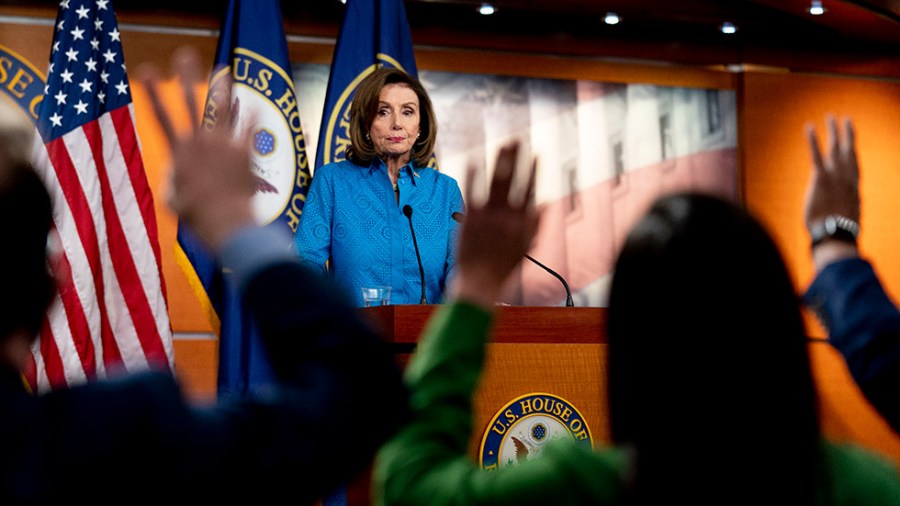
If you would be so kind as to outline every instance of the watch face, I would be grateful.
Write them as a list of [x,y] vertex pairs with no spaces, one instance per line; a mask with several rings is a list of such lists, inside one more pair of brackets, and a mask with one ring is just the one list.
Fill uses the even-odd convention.
[[860,226],[853,220],[839,215],[829,215],[823,219],[821,223],[814,225],[810,231],[813,246],[828,238],[834,239],[850,243],[855,245]]

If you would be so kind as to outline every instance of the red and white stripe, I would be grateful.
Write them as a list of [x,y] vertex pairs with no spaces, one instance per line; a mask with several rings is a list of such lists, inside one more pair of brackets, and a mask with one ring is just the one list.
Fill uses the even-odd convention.
[[133,119],[133,105],[114,110],[46,144],[37,135],[33,153],[35,166],[47,185],[54,203],[54,225],[62,247],[60,288],[33,351],[34,361],[26,372],[26,380],[39,392],[65,387],[107,376],[118,370],[134,371],[154,367],[173,369],[172,332],[168,314],[152,194],[146,178]]

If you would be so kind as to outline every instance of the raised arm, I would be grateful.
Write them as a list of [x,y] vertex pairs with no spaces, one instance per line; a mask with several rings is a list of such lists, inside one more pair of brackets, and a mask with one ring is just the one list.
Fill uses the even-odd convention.
[[477,504],[484,499],[486,491],[481,489],[488,477],[468,459],[467,450],[472,424],[472,396],[481,374],[485,347],[497,298],[508,275],[527,251],[538,220],[532,204],[534,166],[530,172],[527,196],[519,203],[511,203],[509,196],[518,150],[517,144],[500,150],[488,200],[482,205],[472,204],[473,170],[469,173],[466,196],[468,206],[466,219],[461,228],[457,250],[456,274],[449,292],[449,304],[438,310],[420,340],[418,350],[408,367],[406,377],[411,392],[412,422],[381,450],[375,469],[375,495],[377,503],[394,504]]
[[[192,471],[200,483],[216,481],[244,494],[253,486],[262,497],[291,497],[300,502],[313,501],[366,467],[378,447],[407,419],[408,397],[392,352],[329,281],[301,266],[292,249],[290,237],[273,229],[256,226],[250,202],[255,183],[249,164],[250,140],[247,131],[234,136],[230,128],[203,129],[194,127],[182,135],[177,134],[156,90],[158,82],[151,71],[143,80],[172,150],[172,190],[168,203],[212,248],[237,279],[245,304],[254,316],[278,382],[246,399],[227,400],[205,417],[202,430],[194,428],[189,440],[196,451],[184,457],[183,467],[195,462]],[[187,69],[198,67],[196,57],[189,54],[176,66],[188,90],[193,90]],[[190,109],[190,91],[185,92]]]
[[487,200],[481,206],[473,204],[474,172],[470,169],[466,187],[466,202],[470,202],[460,235],[456,255],[457,272],[455,281],[450,287],[450,294],[453,299],[473,303],[487,310],[492,310],[510,273],[521,262],[531,243],[538,223],[538,216],[534,208],[534,182],[536,166],[533,162],[527,174],[528,179],[524,195],[516,203],[510,194],[515,173],[519,147],[516,143],[502,149],[498,155]]
[[431,320],[407,369],[406,379],[410,389],[413,420],[379,452],[375,467],[374,496],[378,504],[480,505],[523,504],[601,504],[617,490],[618,469],[607,454],[594,453],[573,445],[549,446],[540,457],[518,465],[491,472],[480,469],[467,452],[472,430],[472,397],[481,376],[487,341],[498,298],[509,275],[522,260],[530,245],[538,223],[538,217],[533,201],[535,165],[523,170],[528,180],[523,199],[511,196],[519,146],[511,145],[500,151],[487,199],[483,204],[476,203],[472,193],[472,171],[467,179],[466,193],[467,211],[459,236],[456,274],[449,293],[449,304],[441,308]]
[[827,148],[823,155],[814,128],[807,128],[813,166],[813,171],[807,194],[805,221],[812,238],[811,253],[816,269],[816,277],[804,297],[805,302],[812,307],[828,330],[830,343],[842,353],[853,377],[867,398],[896,431],[900,433],[900,313],[885,292],[870,264],[859,257],[855,236],[859,229],[860,204],[858,163],[853,125],[846,119],[840,132],[836,120],[829,116]]

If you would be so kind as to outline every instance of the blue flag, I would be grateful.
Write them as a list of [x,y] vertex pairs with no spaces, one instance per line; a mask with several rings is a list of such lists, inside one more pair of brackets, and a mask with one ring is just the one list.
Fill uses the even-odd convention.
[[[347,0],[345,14],[332,61],[318,144],[315,167],[346,159],[346,147],[350,142],[348,124],[350,105],[358,85],[362,80],[380,66],[388,66],[398,68],[417,78],[417,71],[409,26],[403,0]],[[347,502],[346,490],[339,489],[323,499],[324,506],[344,506]]]
[[[230,0],[223,22],[202,123],[203,128],[218,128],[233,122],[237,131],[251,129],[254,140],[251,159],[257,190],[252,203],[259,223],[283,229],[285,234],[292,235],[297,226],[311,177],[308,164],[279,2],[275,1],[262,2]],[[243,309],[236,286],[198,239],[186,226],[178,225],[178,244],[196,276],[194,281],[219,329],[219,355],[218,394],[242,394],[272,381],[272,373],[254,322]],[[225,79],[230,74],[232,81],[231,98],[233,107],[229,118],[221,117],[228,104],[223,104]],[[251,115],[256,119],[253,125],[246,124]]]
[[417,72],[409,25],[402,0],[347,0],[344,20],[339,34],[331,68],[316,157],[316,168],[331,162],[344,160],[347,146],[350,142],[348,129],[349,108],[359,82],[381,65],[398,68],[415,77]]

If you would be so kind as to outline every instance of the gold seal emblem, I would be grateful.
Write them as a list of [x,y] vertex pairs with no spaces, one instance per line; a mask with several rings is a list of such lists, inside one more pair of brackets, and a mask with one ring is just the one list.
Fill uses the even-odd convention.
[[486,470],[495,470],[499,468],[513,465],[538,457],[548,442],[561,439],[592,447],[592,437],[588,426],[580,412],[570,403],[564,399],[553,394],[537,392],[524,395],[514,399],[497,411],[485,431],[482,439],[480,455],[480,466]]

